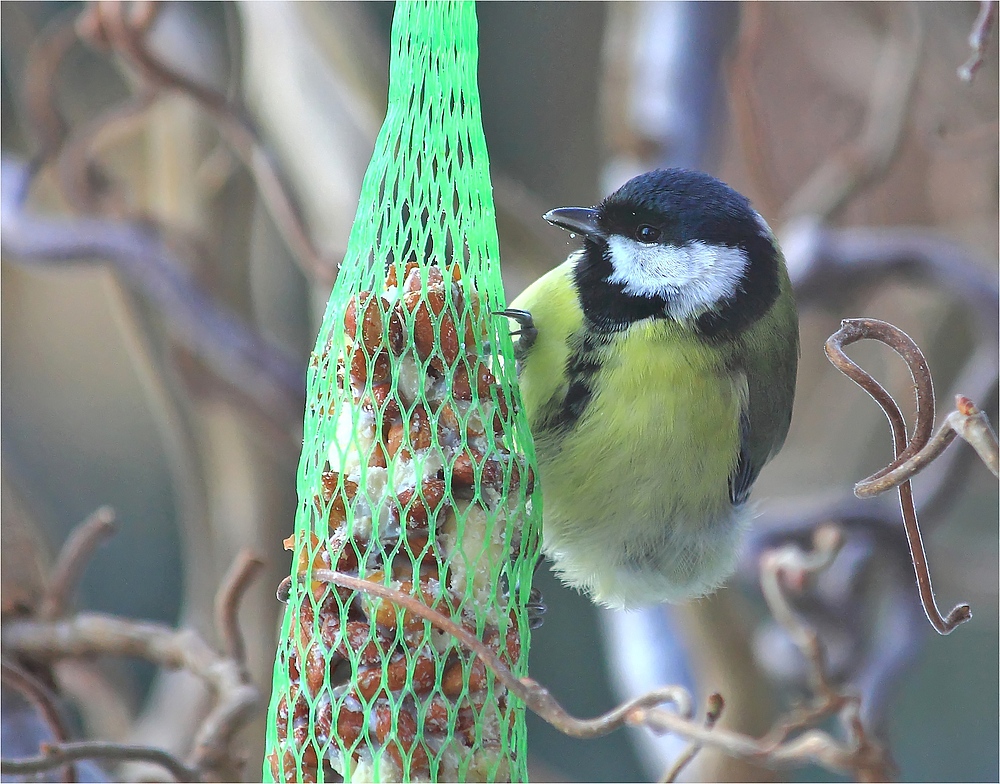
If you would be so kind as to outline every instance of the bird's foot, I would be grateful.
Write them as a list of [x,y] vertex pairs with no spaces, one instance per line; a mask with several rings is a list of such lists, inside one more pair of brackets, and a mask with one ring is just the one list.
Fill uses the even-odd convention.
[[530,312],[519,309],[505,309],[507,310],[497,311],[492,314],[496,316],[503,316],[515,320],[520,325],[520,329],[509,333],[513,336],[520,336],[519,342],[521,350],[525,350],[532,345],[537,337],[537,329],[535,326]]

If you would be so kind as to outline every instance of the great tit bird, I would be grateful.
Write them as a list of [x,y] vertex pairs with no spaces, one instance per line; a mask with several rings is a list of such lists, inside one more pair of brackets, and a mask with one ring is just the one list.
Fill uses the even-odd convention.
[[520,390],[536,447],[543,500],[543,546],[563,580],[609,607],[628,608],[701,596],[715,590],[735,569],[742,535],[752,516],[747,500],[760,470],[781,448],[790,424],[799,349],[797,315],[783,256],[767,223],[741,194],[706,173],[669,168],[638,175],[593,208],[558,208],[544,215],[546,221],[583,237],[583,247],[524,291],[503,314],[514,320]]

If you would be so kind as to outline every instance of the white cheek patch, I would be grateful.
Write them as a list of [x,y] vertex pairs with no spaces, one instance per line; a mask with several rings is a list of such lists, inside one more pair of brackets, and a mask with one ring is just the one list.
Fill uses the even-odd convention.
[[614,271],[609,278],[610,282],[622,285],[626,294],[641,297],[660,296],[668,300],[668,314],[677,319],[691,318],[705,312],[720,300],[735,294],[748,266],[748,258],[742,249],[695,241],[679,246],[645,244],[625,237],[611,236],[608,241]]

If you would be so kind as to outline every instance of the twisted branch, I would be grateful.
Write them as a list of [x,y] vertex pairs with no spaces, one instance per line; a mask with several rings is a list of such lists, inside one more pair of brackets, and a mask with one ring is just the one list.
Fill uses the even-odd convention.
[[[854,773],[864,781],[886,778],[890,767],[882,747],[868,737],[858,716],[859,698],[838,693],[826,677],[822,649],[813,630],[804,628],[791,609],[780,585],[782,575],[792,570],[811,574],[827,567],[840,549],[840,531],[823,529],[816,535],[816,553],[807,555],[792,544],[762,560],[762,581],[768,582],[767,597],[778,619],[790,629],[814,668],[813,680],[818,689],[818,704],[789,716],[772,734],[762,740],[714,727],[722,708],[722,698],[713,694],[704,724],[693,719],[693,702],[689,693],[681,687],[669,686],[656,689],[593,719],[579,719],[569,715],[544,687],[530,678],[517,678],[488,646],[463,627],[415,597],[387,586],[331,570],[314,569],[310,578],[386,599],[405,611],[414,613],[448,634],[480,658],[501,682],[539,716],[566,735],[581,738],[601,737],[625,724],[643,726],[658,732],[671,732],[692,742],[668,773],[666,780],[672,780],[703,746],[712,746],[728,754],[773,767],[784,767],[815,762],[837,771]],[[788,741],[792,734],[839,710],[848,739],[846,744],[819,730],[809,730]],[[293,586],[289,576],[280,583],[276,596],[286,601]],[[676,708],[671,712],[659,706],[671,702]]]
[[260,136],[245,110],[225,95],[174,70],[151,49],[147,36],[151,16],[159,3],[144,2],[129,4],[116,0],[90,4],[85,12],[88,16],[77,28],[88,33],[88,40],[121,56],[134,70],[147,89],[152,91],[171,90],[186,96],[195,102],[215,124],[219,132],[251,173],[263,201],[291,252],[308,278],[322,285],[331,285],[337,266],[322,255],[313,242],[305,226],[301,211],[274,156],[260,140]]
[[[865,390],[880,406],[889,420],[894,442],[895,458],[890,464],[858,484],[854,490],[858,496],[872,495],[895,486],[898,490],[903,520],[919,590],[921,602],[931,624],[941,634],[947,634],[972,617],[968,604],[956,605],[946,617],[942,617],[935,600],[922,537],[916,515],[909,478],[927,464],[926,452],[919,458],[915,457],[930,443],[934,421],[934,396],[932,379],[924,356],[911,338],[893,325],[873,319],[850,319],[843,321],[840,329],[826,341],[825,350],[831,363]],[[846,356],[842,348],[863,339],[874,339],[888,345],[906,361],[913,380],[916,399],[916,420],[912,439],[907,443],[905,423],[899,408],[889,394],[874,378]],[[989,425],[969,401],[964,415],[970,424],[959,424],[965,432],[972,426],[977,444],[989,450],[988,437],[983,435],[983,428],[989,429]],[[993,435],[992,465],[996,464],[996,439]],[[930,444],[931,450],[941,451],[947,444],[940,445]],[[892,473],[893,482],[887,478]]]
[[[51,616],[63,612],[70,588],[74,585],[82,563],[100,537],[108,535],[110,511],[102,507],[72,534],[58,560],[57,575],[44,603],[49,615],[5,621],[0,642],[5,655],[17,660],[39,662],[104,655],[135,656],[169,669],[185,669],[206,683],[217,699],[196,733],[192,751],[184,763],[162,750],[116,744],[66,744],[66,732],[59,729],[47,707],[34,700],[60,742],[31,760],[4,761],[4,772],[47,770],[69,760],[91,757],[153,761],[166,767],[180,780],[231,780],[238,777],[239,763],[232,748],[235,735],[259,707],[260,695],[247,674],[243,642],[237,619],[238,604],[262,562],[248,551],[241,552],[221,585],[216,602],[216,621],[228,655],[221,655],[191,629],[176,630],[164,624],[122,618],[98,613],[81,613],[57,620]],[[6,662],[3,669],[5,680],[11,677]]]

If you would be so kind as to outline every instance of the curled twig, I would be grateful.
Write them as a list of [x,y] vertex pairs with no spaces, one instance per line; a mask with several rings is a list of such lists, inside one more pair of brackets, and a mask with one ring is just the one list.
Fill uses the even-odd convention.
[[[825,350],[831,362],[872,396],[886,414],[892,430],[896,457],[889,465],[857,485],[855,493],[862,495],[871,486],[908,462],[929,443],[933,429],[934,396],[932,379],[923,354],[912,340],[899,329],[888,323],[872,319],[851,319],[843,321],[840,329],[826,341]],[[894,400],[874,378],[846,356],[842,347],[863,339],[876,339],[894,349],[906,362],[913,380],[916,397],[916,421],[913,438],[907,445],[904,419]],[[967,604],[956,605],[946,618],[941,615],[935,600],[921,534],[913,501],[909,479],[904,476],[897,486],[905,530],[923,607],[933,627],[941,634],[948,634],[957,626],[971,618],[971,610]]]
[[304,381],[300,363],[209,297],[197,283],[160,234],[142,223],[83,218],[67,221],[39,217],[24,208],[32,173],[20,162],[4,156],[0,181],[0,214],[3,223],[2,246],[5,258],[32,265],[60,265],[72,262],[91,262],[96,258],[111,263],[127,284],[161,309],[179,340],[236,389],[241,390],[245,399],[262,419],[293,439],[300,426]]
[[962,81],[971,82],[975,74],[982,65],[988,40],[995,21],[997,5],[996,0],[980,0],[980,8],[969,35],[968,41],[972,51],[967,61],[958,68],[958,76]]
[[74,26],[80,13],[77,7],[72,7],[59,15],[49,23],[33,43],[25,62],[24,83],[25,108],[28,119],[40,144],[38,159],[45,159],[59,149],[67,133],[67,125],[56,104],[54,96],[58,82],[56,74],[63,59],[78,38]]
[[240,552],[224,578],[217,594],[215,602],[215,624],[223,642],[224,650],[228,657],[242,666],[246,665],[245,645],[239,625],[237,612],[240,600],[253,580],[264,565],[264,561],[249,550],[244,549]]
[[387,599],[399,607],[420,616],[438,628],[448,633],[479,657],[504,685],[534,712],[564,734],[579,738],[593,738],[607,734],[625,724],[633,711],[670,702],[676,706],[678,715],[688,718],[692,715],[693,707],[690,695],[681,687],[667,686],[630,701],[601,716],[586,720],[577,719],[566,712],[545,687],[530,678],[517,678],[493,651],[473,634],[446,616],[410,595],[385,585],[344,574],[333,570],[315,569],[310,573],[313,580],[330,583]]
[[[869,739],[858,717],[858,698],[839,694],[828,682],[824,672],[816,677],[823,685],[818,706],[783,723],[780,735],[758,739],[714,727],[722,707],[722,699],[714,694],[704,724],[693,720],[692,700],[686,689],[666,686],[629,701],[602,716],[589,720],[580,720],[568,715],[545,688],[530,678],[516,678],[491,649],[469,631],[415,597],[388,586],[330,570],[313,569],[310,579],[377,596],[421,617],[452,636],[484,661],[494,674],[533,711],[565,734],[581,738],[593,738],[607,733],[626,723],[662,732],[669,731],[692,742],[667,775],[675,776],[703,745],[717,748],[728,754],[773,767],[784,767],[815,762],[833,770],[855,773],[863,780],[875,780],[887,775],[888,764],[881,746]],[[786,624],[795,630],[795,639],[805,643],[804,653],[818,670],[823,667],[823,656],[814,632],[804,630],[783,595],[778,574],[789,571],[814,572],[827,567],[835,555],[840,542],[839,532],[822,530],[816,538],[817,553],[804,554],[794,545],[764,561],[761,568],[773,577],[774,590],[768,594]],[[821,730],[808,730],[789,740],[791,732],[808,727],[808,722],[828,715],[838,709],[849,738],[845,745]],[[278,598],[286,598],[293,585],[289,577],[279,585]],[[670,712],[658,706],[671,701],[678,710]]]
[[[56,741],[65,742],[69,736],[67,728],[51,690],[37,678],[23,668],[10,661],[0,661],[0,676],[5,683],[18,691],[35,708]],[[75,770],[73,764],[67,764],[64,773],[63,781],[68,782],[76,781]],[[55,763],[45,769],[50,769],[61,763]]]
[[36,757],[13,760],[6,759],[0,760],[0,772],[10,775],[23,775],[44,772],[60,765],[83,759],[101,759],[120,762],[127,761],[141,761],[154,763],[166,769],[175,780],[181,782],[196,782],[202,780],[199,770],[187,766],[180,760],[162,749],[144,746],[129,745],[99,741],[85,741],[81,742],[50,744],[43,744],[41,748],[42,753]]
[[27,659],[44,660],[101,655],[125,655],[139,657],[171,669],[185,669],[205,681],[216,695],[218,701],[203,722],[196,737],[196,748],[188,764],[203,771],[228,770],[229,760],[225,758],[232,737],[257,707],[260,697],[257,689],[247,680],[243,667],[233,660],[223,658],[192,630],[176,630],[166,625],[120,618],[96,613],[81,613],[70,618],[56,621],[17,620],[5,623],[2,643],[5,650]]
[[114,533],[115,512],[109,506],[103,506],[90,515],[87,519],[73,530],[60,552],[59,558],[54,568],[38,612],[39,617],[47,619],[58,617],[66,612],[69,598],[75,590],[81,575],[95,548]]
[[905,461],[893,460],[894,469],[881,471],[878,478],[873,477],[858,483],[854,491],[860,497],[870,497],[889,490],[914,476],[939,456],[956,437],[960,436],[973,447],[989,470],[996,476],[1000,476],[1000,458],[996,434],[992,430],[988,418],[970,399],[959,394],[956,398],[956,410],[950,413],[936,433]]

